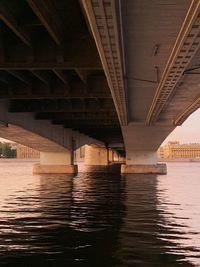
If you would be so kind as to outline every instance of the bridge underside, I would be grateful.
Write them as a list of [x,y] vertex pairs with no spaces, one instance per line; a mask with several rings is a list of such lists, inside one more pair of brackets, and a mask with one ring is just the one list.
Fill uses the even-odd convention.
[[[200,2],[195,0],[164,0],[158,1],[134,0],[118,1],[108,0],[104,1],[98,0],[79,1],[73,0],[48,1],[36,0],[9,1],[3,0],[0,4],[0,100],[4,110],[0,117],[3,124],[10,123],[47,138],[70,151],[84,144],[93,143],[103,143],[114,148],[125,149],[127,165],[146,165],[154,166],[157,162],[155,155],[157,149],[167,136],[176,126],[181,125],[188,116],[200,106],[199,88],[200,76],[199,68],[200,42]],[[45,126],[48,125],[49,132],[45,133]]]
[[200,75],[192,75],[193,69],[199,64],[198,59],[200,38],[199,37],[199,1],[158,1],[154,3],[147,1],[136,1],[122,1],[122,7],[124,42],[124,53],[126,65],[126,82],[127,102],[129,121],[129,125],[122,128],[126,148],[127,158],[127,165],[147,164],[151,165],[157,163],[156,151],[164,140],[176,126],[181,125],[188,116],[200,106],[198,84]]
[[122,128],[126,148],[127,160],[127,165],[148,164],[156,164],[157,160],[156,155],[156,151],[164,140],[177,125],[181,125],[186,118],[195,110],[200,106],[198,85],[200,76],[193,74],[195,66],[199,63],[198,59],[200,38],[199,7],[199,1],[159,1],[155,2],[134,0],[135,1],[122,1],[122,9],[124,40],[124,54],[126,65],[126,74],[125,78],[126,82],[127,102],[129,125]]
[[200,19],[200,2],[184,0],[150,1],[143,0],[111,1],[82,1],[91,29],[95,39],[109,84],[121,125],[126,152],[126,165],[155,165],[157,161],[155,155],[157,149],[168,135],[176,126],[181,125],[188,116],[200,106],[199,89],[199,70]]
[[[34,148],[44,153],[61,153],[59,157],[62,164],[62,153],[66,153],[67,164],[72,164],[72,155],[74,150],[85,144],[101,144],[112,145],[119,144],[123,148],[123,138],[118,118],[110,91],[93,37],[85,20],[81,5],[77,0],[44,1],[32,0],[1,1],[0,6],[0,105],[0,136]],[[49,164],[57,161],[52,155],[46,154]]]
[[[123,142],[119,121],[114,106],[112,98],[96,47],[93,37],[89,31],[80,5],[78,1],[71,0],[67,1],[63,0],[57,1],[23,0],[21,1],[1,1],[0,6],[0,40],[0,98],[7,107],[8,112],[14,114],[19,114],[30,113],[36,120],[49,122],[53,125],[72,130],[91,138],[107,143]],[[1,120],[7,122],[5,117]]]

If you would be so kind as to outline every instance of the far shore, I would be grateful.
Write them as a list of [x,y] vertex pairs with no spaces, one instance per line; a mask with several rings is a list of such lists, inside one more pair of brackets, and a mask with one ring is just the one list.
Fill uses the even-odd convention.
[[158,159],[158,162],[200,162],[200,159],[196,159],[186,158],[181,158],[179,159]]
[[[7,162],[11,161],[26,162],[38,162],[41,160],[38,158],[0,158],[0,162]],[[167,162],[165,163],[170,162],[200,162],[200,158],[198,159],[185,158],[175,159],[166,159],[162,158],[164,159],[158,159],[158,162]],[[84,162],[82,161],[78,162],[75,163],[77,164],[84,164]]]
[[38,162],[41,160],[38,158],[0,158],[0,162],[7,162],[12,161],[27,162]]

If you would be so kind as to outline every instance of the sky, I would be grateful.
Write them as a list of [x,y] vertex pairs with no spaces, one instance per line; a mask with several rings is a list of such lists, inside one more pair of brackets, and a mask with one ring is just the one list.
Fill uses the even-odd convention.
[[[188,119],[180,126],[176,127],[176,129],[167,137],[163,143],[164,144],[168,142],[169,141],[180,141],[180,143],[200,143],[200,107],[197,111],[190,115]],[[4,141],[5,139],[0,138],[0,141]]]
[[168,142],[169,141],[180,141],[180,143],[200,143],[200,107],[199,109],[189,116],[189,118],[180,126],[176,127],[174,131],[167,137],[163,143],[164,144]]

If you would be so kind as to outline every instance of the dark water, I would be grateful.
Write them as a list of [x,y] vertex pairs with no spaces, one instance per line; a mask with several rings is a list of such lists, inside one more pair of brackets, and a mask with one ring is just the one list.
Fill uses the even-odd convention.
[[144,175],[127,175],[123,177],[112,174],[80,174],[74,177],[67,175],[31,175],[31,167],[32,163],[11,161],[12,162],[0,162],[0,266],[110,266],[136,266],[140,267],[157,266],[200,266],[200,163],[174,163],[168,164],[168,176]]

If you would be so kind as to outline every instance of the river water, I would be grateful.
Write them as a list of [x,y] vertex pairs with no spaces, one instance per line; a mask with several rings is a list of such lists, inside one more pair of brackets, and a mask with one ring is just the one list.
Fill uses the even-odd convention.
[[200,266],[200,163],[168,163],[168,175],[159,176],[153,175],[127,175],[122,177],[116,174],[97,174],[81,173],[76,176],[66,175],[31,175],[32,162],[25,162],[14,160],[1,160],[0,165],[0,266],[32,266],[86,266],[90,267],[101,266],[134,266],[138,267],[175,266]]

